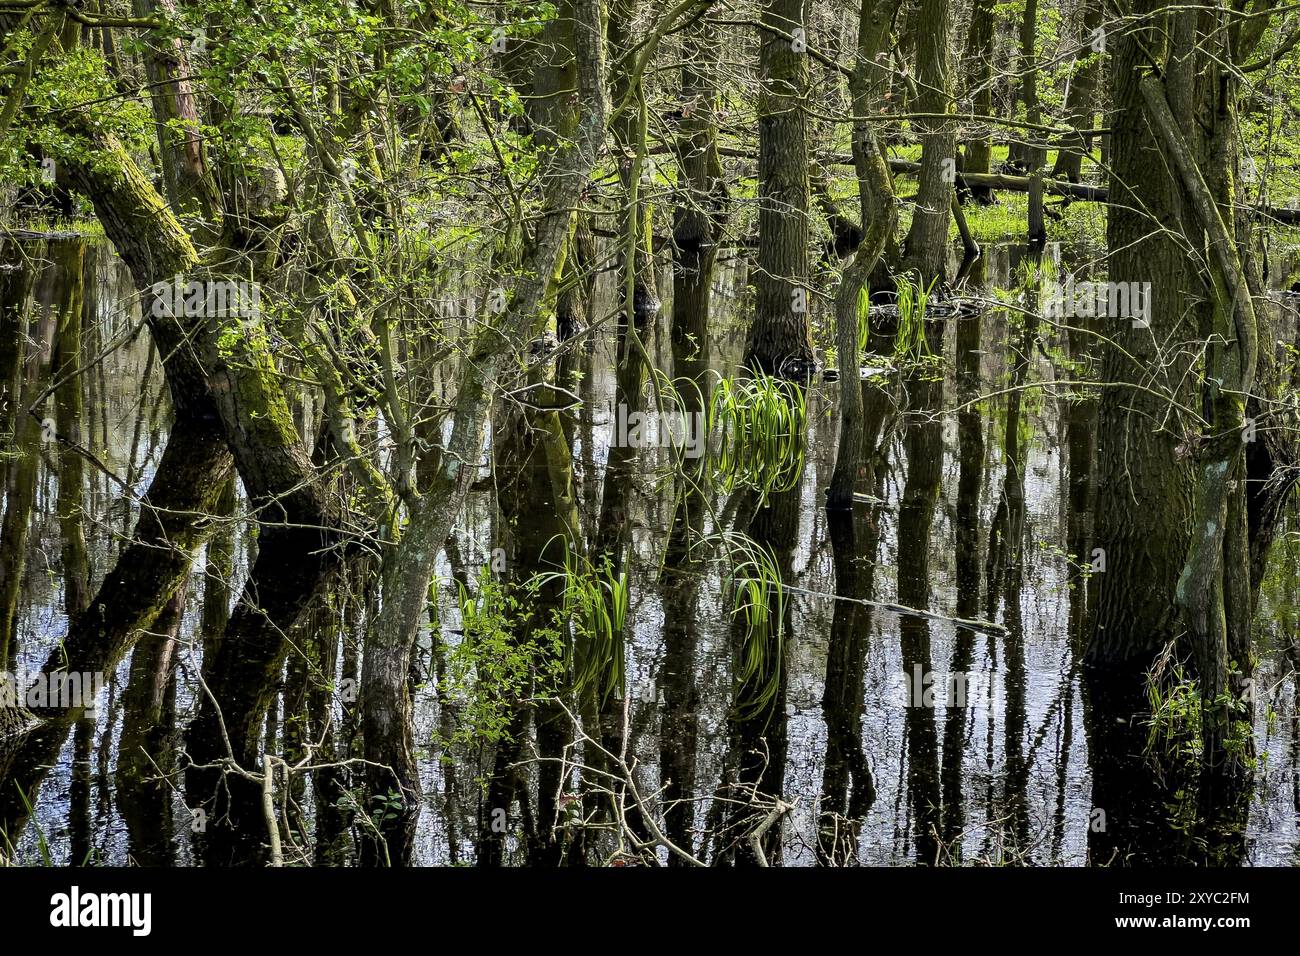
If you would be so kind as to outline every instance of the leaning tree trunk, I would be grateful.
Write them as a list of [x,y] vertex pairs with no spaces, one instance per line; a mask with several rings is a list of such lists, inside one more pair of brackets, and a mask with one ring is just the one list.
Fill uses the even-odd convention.
[[[337,548],[337,503],[325,494],[298,435],[263,326],[252,315],[190,316],[159,292],[176,278],[210,279],[190,239],[118,141],[96,129],[80,114],[68,113],[67,128],[86,148],[64,156],[75,183],[94,203],[99,218],[144,295],[143,311],[162,359],[179,422],[217,420],[261,526],[258,560],[214,660],[204,660],[204,674],[212,694],[200,695],[199,714],[189,729],[190,783],[197,798],[223,799],[226,793],[245,797],[231,806],[256,814],[258,796],[247,791],[245,778],[220,774],[216,761],[231,757],[246,767],[259,765],[260,729],[286,649],[284,635],[290,631],[343,551]],[[231,815],[232,828],[216,827],[209,837],[232,836],[238,820]],[[242,846],[228,851],[242,858]]]
[[365,648],[361,692],[367,791],[374,806],[389,808],[388,794],[398,795],[398,810],[384,816],[380,841],[366,841],[363,862],[400,864],[409,860],[418,818],[420,786],[414,753],[411,703],[407,683],[412,647],[426,607],[428,587],[437,555],[477,473],[483,450],[487,407],[509,357],[499,343],[531,340],[542,315],[542,303],[563,263],[562,252],[571,235],[573,215],[602,145],[607,119],[604,32],[587,28],[604,20],[601,0],[574,0],[573,48],[578,68],[578,105],[581,110],[575,142],[561,152],[547,178],[546,203],[530,250],[508,296],[509,308],[494,326],[483,330],[475,339],[464,362],[452,412],[452,433],[424,494],[411,507],[410,522],[398,544],[386,552],[381,573],[383,601]]

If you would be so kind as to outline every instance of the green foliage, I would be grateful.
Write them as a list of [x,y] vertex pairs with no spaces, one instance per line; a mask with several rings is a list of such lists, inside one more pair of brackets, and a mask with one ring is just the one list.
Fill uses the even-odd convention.
[[927,339],[925,328],[926,309],[937,278],[933,279],[928,287],[924,287],[910,276],[900,276],[896,284],[898,315],[898,329],[895,344],[895,353],[899,358],[919,360],[932,355]]
[[[56,865],[45,831],[37,818],[31,801],[19,782],[15,780],[14,785],[18,792],[20,801],[35,833],[38,856],[41,866],[52,867]],[[3,853],[0,853],[0,866],[13,865],[17,859],[17,847],[6,831],[0,830],[0,839],[3,839]],[[78,865],[89,866],[95,862],[96,850],[92,846]]]
[[[869,342],[870,324],[870,286],[864,285],[859,291],[856,311],[857,323],[857,353],[856,360],[850,363],[850,368],[860,362]],[[848,370],[842,370],[842,374],[847,374]]]
[[714,390],[709,407],[708,428],[710,436],[719,433],[719,444],[712,458],[712,472],[728,495],[738,488],[748,488],[758,492],[763,502],[771,493],[791,490],[799,480],[804,464],[807,419],[807,395],[798,385],[764,374],[751,378],[721,378]]
[[[982,245],[994,244],[1023,236],[1027,230],[1028,210],[1027,196],[1022,193],[1003,192],[998,194],[995,201],[987,205],[972,203],[963,206],[963,211],[973,238]],[[960,236],[955,220],[950,223],[950,238],[955,241]]]
[[530,626],[539,581],[529,581],[521,593],[494,579],[486,567],[480,571],[475,595],[458,583],[458,601],[462,623],[462,639],[452,647],[448,657],[444,697],[454,697],[459,705],[453,743],[497,743],[506,737],[510,721],[521,702],[534,695],[552,694],[560,685],[564,659],[564,642],[558,629],[548,622],[546,626]]
[[1056,206],[1060,217],[1049,217],[1047,222],[1048,240],[1067,243],[1072,247],[1104,248],[1106,239],[1106,204],[1091,202],[1073,202]]
[[566,551],[564,570],[537,576],[539,586],[554,580],[563,583],[563,596],[560,620],[572,622],[574,636],[566,661],[571,691],[579,697],[591,692],[603,701],[623,687],[625,676],[624,628],[627,620],[630,594],[627,573],[616,572],[607,558],[596,568],[585,557]]
[[[1199,766],[1204,748],[1202,737],[1204,702],[1199,682],[1186,671],[1182,663],[1173,659],[1173,644],[1165,648],[1147,676],[1146,686],[1149,710],[1145,723],[1148,729],[1146,752],[1150,756],[1184,763],[1189,766]],[[1240,700],[1228,692],[1215,697],[1210,706],[1224,714],[1228,724],[1228,735],[1224,745],[1228,758],[1239,760],[1251,768],[1257,760],[1252,749],[1252,707],[1249,700]],[[1230,665],[1236,671],[1236,662]]]
[[[0,139],[0,182],[39,185],[42,172],[30,146],[57,161],[70,155],[83,156],[88,148],[84,142],[61,127],[54,114],[73,109],[86,109],[94,126],[113,135],[131,152],[147,152],[154,132],[149,109],[139,100],[122,96],[112,81],[102,55],[92,48],[80,47],[54,57],[48,56],[34,72],[12,129]],[[29,31],[16,37],[16,50],[25,57],[34,39]]]
[[779,691],[786,643],[785,619],[789,600],[775,552],[741,533],[729,532],[721,538],[732,562],[730,585],[732,617],[739,622],[741,630],[735,672],[737,714],[742,718],[750,718],[768,712]]
[[[1148,754],[1191,761],[1199,759],[1201,748],[1201,695],[1196,681],[1187,675],[1181,663],[1164,664],[1163,657],[1147,678],[1147,695],[1150,711],[1146,723],[1148,730],[1146,748]],[[1165,679],[1163,673],[1165,665],[1170,667],[1169,678]]]

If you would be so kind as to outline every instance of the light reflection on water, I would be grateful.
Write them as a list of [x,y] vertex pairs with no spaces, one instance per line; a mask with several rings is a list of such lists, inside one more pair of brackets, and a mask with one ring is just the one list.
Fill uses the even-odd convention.
[[[968,862],[1002,862],[1016,805],[1022,805],[1028,840],[1021,833],[1017,858],[1039,864],[1083,865],[1093,807],[1082,688],[1071,648],[1071,583],[1064,551],[1068,508],[1062,403],[1032,390],[1024,398],[1028,440],[1024,465],[1023,569],[1018,604],[1022,630],[1023,678],[1013,668],[1006,636],[974,635],[966,671],[988,674],[1003,688],[995,708],[971,707],[961,740],[961,830],[946,851]],[[793,551],[793,618],[787,658],[786,717],[788,744],[781,794],[796,805],[784,824],[785,864],[815,864],[819,802],[829,743],[823,701],[835,606],[836,573],[823,498],[835,457],[837,384],[817,382],[811,402],[808,467],[798,494],[799,524]],[[134,495],[146,489],[167,436],[161,373],[143,333],[114,348],[85,380],[86,442],[104,468],[88,468],[83,497],[93,590],[113,562],[133,512],[132,500],[105,472],[126,478]],[[899,615],[877,609],[864,636],[861,745],[876,793],[853,840],[859,864],[900,864],[916,859],[919,821],[908,795],[908,715],[898,693],[900,675],[911,672],[902,654]],[[1259,685],[1273,690],[1273,720],[1257,708],[1256,743],[1261,758],[1247,834],[1248,864],[1293,864],[1300,808],[1294,664],[1279,648],[1293,637],[1294,558],[1279,545],[1273,562],[1288,563],[1261,598]],[[42,835],[55,862],[72,862],[73,844],[93,846],[95,860],[116,865],[129,862],[127,828],[112,780],[123,723],[122,700],[131,661],[127,659],[112,676],[93,733],[81,732],[90,762],[79,762],[73,734],[41,787],[35,818],[19,842],[20,860],[39,861]],[[647,793],[659,789],[665,614],[679,595],[660,578],[662,552],[673,517],[672,500],[654,488],[655,452],[647,451],[629,512],[634,558],[627,674],[632,752],[639,760]],[[56,497],[58,476],[50,449],[27,445],[5,459],[12,470],[23,456],[36,461],[35,502],[19,606],[16,668],[38,669],[65,632]],[[717,567],[702,584],[691,619],[697,644],[693,680],[698,694],[695,825],[702,828],[728,752],[731,621]],[[474,759],[456,752],[450,775],[435,736],[444,719],[430,681],[417,698],[417,740],[426,744],[422,767],[426,800],[416,852],[420,864],[472,860],[480,795]],[[605,335],[582,360],[594,406],[580,424],[575,447],[584,524],[592,522],[614,417],[613,342]],[[954,616],[959,572],[955,555],[960,440],[954,415],[942,418],[941,490],[929,536],[929,608]],[[81,355],[87,360],[123,338],[139,319],[127,275],[106,249],[91,249]],[[901,557],[914,542],[900,541],[898,515],[908,468],[898,429],[885,444],[884,503],[872,511],[879,535],[872,599],[897,600]],[[979,574],[1005,477],[1001,399],[986,402],[978,506]],[[740,293],[744,273],[732,263],[722,266],[716,291],[714,367],[737,360],[743,340]],[[490,492],[472,494],[458,529],[467,566],[486,561],[495,522]],[[994,310],[982,318],[980,381],[988,391],[1009,378],[1007,316]],[[36,266],[28,361],[47,362],[53,331],[41,312],[55,291],[48,266]],[[959,632],[951,623],[928,624],[932,667],[943,672],[956,651]],[[194,707],[193,661],[186,650],[179,655],[178,712],[182,726]],[[188,816],[178,793],[174,800],[176,864],[190,863]],[[673,365],[666,329],[671,281],[664,281],[665,309],[650,348],[661,368]],[[203,574],[194,574],[181,636],[195,635],[202,603]],[[955,334],[949,329],[943,405],[955,406]],[[1010,282],[1011,254],[995,247],[986,266],[996,284]],[[1041,351],[1033,356],[1029,373],[1038,380],[1061,376]],[[248,536],[240,529],[235,594],[248,565]],[[937,711],[938,766],[950,766],[954,755],[943,752],[945,710]],[[447,584],[446,639],[456,641],[453,589]],[[1009,732],[1008,698],[1024,701]],[[437,573],[449,582],[454,570],[444,555]]]

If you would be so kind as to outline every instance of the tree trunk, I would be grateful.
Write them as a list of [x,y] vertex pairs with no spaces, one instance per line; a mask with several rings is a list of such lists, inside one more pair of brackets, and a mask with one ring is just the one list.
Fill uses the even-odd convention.
[[761,11],[760,34],[758,125],[758,225],[759,237],[754,320],[746,343],[745,363],[750,369],[798,381],[808,380],[815,366],[809,316],[808,259],[810,194],[806,126],[803,101],[808,89],[806,0],[765,0]]
[[[207,161],[205,143],[194,93],[190,82],[191,62],[180,37],[161,38],[156,31],[148,30],[143,33],[142,55],[156,127],[164,182],[169,202],[177,215],[197,215],[209,236],[221,217],[221,198]],[[131,0],[136,17],[172,19],[176,16],[175,0]]]
[[[905,243],[904,269],[917,273],[921,284],[928,287],[935,279],[942,281],[948,245],[949,218],[955,189],[956,147],[955,129],[951,120],[933,117],[915,121],[922,144],[922,154],[918,191],[911,225]],[[950,12],[949,0],[920,0],[910,27],[917,44],[917,91],[914,106],[916,112],[942,116],[951,112],[949,56]]]
[[1074,73],[1070,80],[1066,103],[1067,121],[1074,132],[1062,138],[1058,145],[1058,154],[1051,175],[1073,182],[1080,182],[1083,157],[1091,148],[1095,96],[1101,61],[1101,52],[1094,47],[1094,38],[1102,22],[1102,4],[1097,0],[1085,0],[1079,50],[1074,61]]
[[83,297],[85,278],[83,267],[85,245],[79,242],[55,243],[53,250],[67,293],[60,312],[50,373],[54,381],[55,423],[60,436],[57,511],[60,528],[65,613],[71,621],[89,604],[89,564],[82,511],[82,502],[85,489],[85,467],[81,455],[71,447],[83,444],[83,371],[81,367],[81,333],[84,304]]
[[562,252],[570,237],[573,214],[603,142],[607,115],[603,32],[581,27],[604,22],[601,0],[574,0],[573,46],[578,69],[578,103],[582,111],[575,144],[561,154],[547,174],[546,203],[530,251],[508,297],[509,308],[494,327],[483,330],[475,339],[463,365],[454,404],[451,435],[426,492],[411,507],[410,522],[398,544],[386,551],[381,575],[383,600],[365,649],[361,687],[362,723],[368,767],[365,783],[373,806],[389,807],[386,795],[396,792],[400,803],[382,822],[382,845],[367,840],[363,862],[401,864],[409,860],[418,815],[420,787],[413,749],[411,711],[407,680],[412,646],[424,613],[428,585],[437,555],[477,473],[483,451],[486,411],[509,356],[501,350],[500,342],[531,341],[543,316],[542,303],[563,263]]
[[[1106,569],[1098,575],[1098,606],[1086,659],[1090,670],[1112,674],[1102,680],[1139,681],[1158,653],[1181,629],[1172,599],[1187,547],[1193,484],[1179,420],[1160,426],[1170,415],[1170,398],[1185,408],[1197,406],[1196,390],[1186,352],[1164,353],[1158,343],[1198,338],[1202,309],[1190,308],[1182,291],[1200,285],[1185,248],[1166,233],[1151,233],[1152,210],[1178,223],[1183,219],[1183,204],[1179,186],[1166,175],[1167,164],[1149,132],[1138,88],[1143,63],[1142,44],[1160,43],[1157,28],[1149,26],[1115,38],[1111,75],[1113,112],[1107,125],[1114,129],[1108,222],[1109,278],[1112,282],[1151,282],[1149,328],[1136,327],[1127,316],[1095,320],[1102,338],[1101,381],[1142,383],[1151,389],[1103,388],[1099,404],[1096,544]],[[1150,13],[1149,4],[1133,13]]]
[[[862,213],[863,240],[841,278],[835,301],[836,348],[840,370],[841,428],[836,460],[826,504],[831,508],[851,508],[856,484],[863,467],[863,385],[860,374],[859,313],[865,288],[894,230],[897,216],[891,177],[871,124],[864,122],[854,125],[853,149]],[[864,0],[860,17],[856,66],[851,84],[853,116],[866,116],[873,113],[884,81],[876,59],[888,34],[888,26],[897,7],[897,0]]]
[[[972,112],[981,116],[991,116],[993,108],[993,66],[996,35],[995,0],[973,0],[966,50],[967,68],[967,94],[970,98]],[[964,171],[976,174],[989,174],[992,170],[992,125],[978,128],[979,132],[967,139],[962,167]],[[985,204],[992,202],[992,191],[988,186],[970,186],[970,194],[979,202]]]

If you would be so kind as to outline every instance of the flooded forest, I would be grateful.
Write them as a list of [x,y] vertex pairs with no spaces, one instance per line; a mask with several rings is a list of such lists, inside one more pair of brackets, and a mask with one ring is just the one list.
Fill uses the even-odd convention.
[[1275,0],[546,0],[0,0],[0,865],[123,867],[1016,867],[1291,866],[1300,863],[1300,510],[1300,12]]

